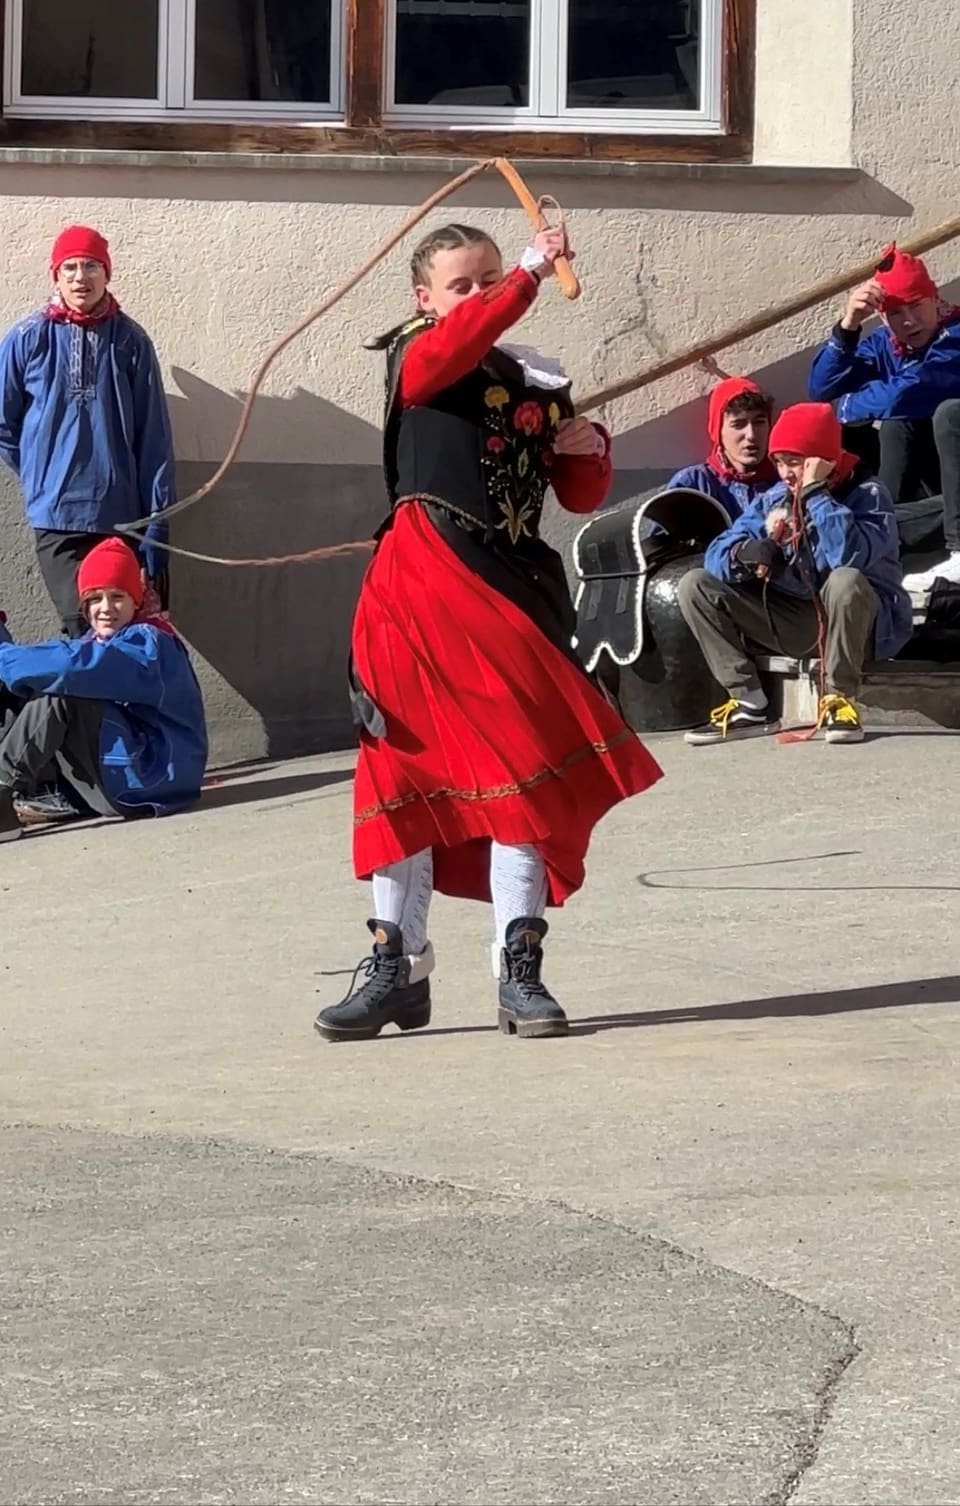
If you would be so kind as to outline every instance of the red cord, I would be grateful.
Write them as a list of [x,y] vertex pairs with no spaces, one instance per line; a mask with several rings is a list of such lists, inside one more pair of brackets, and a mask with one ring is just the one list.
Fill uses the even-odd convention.
[[[795,486],[791,487],[793,537],[795,557],[800,575],[811,592],[817,618],[817,650],[819,661],[819,706],[822,707],[826,692],[826,643],[827,621],[815,574],[812,582],[806,575],[803,548],[807,543],[807,533],[806,518],[802,501],[802,481],[799,477]],[[777,733],[777,742],[785,744],[809,741],[817,734],[822,721],[819,715],[811,726]]]

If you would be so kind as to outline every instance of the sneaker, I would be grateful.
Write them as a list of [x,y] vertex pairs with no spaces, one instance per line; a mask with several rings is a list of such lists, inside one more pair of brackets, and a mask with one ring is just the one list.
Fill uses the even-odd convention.
[[905,575],[902,582],[904,590],[909,594],[917,595],[931,592],[939,579],[951,584],[960,584],[960,552],[951,552],[946,560],[922,572]]
[[564,1035],[568,1034],[568,1023],[563,1010],[541,980],[543,954],[542,941],[548,930],[547,922],[539,918],[519,918],[510,923],[506,935],[506,943],[501,953],[498,1024],[501,1032],[522,1037],[535,1037]]
[[711,712],[708,722],[685,733],[684,740],[689,745],[704,745],[762,736],[777,732],[781,725],[780,720],[773,716],[769,707],[759,710],[748,708],[735,699],[731,699]]
[[0,843],[16,840],[23,835],[22,828],[16,812],[13,794],[7,787],[0,787]]
[[74,801],[55,786],[30,795],[18,793],[14,795],[14,802],[20,822],[25,825],[58,824],[87,818],[90,813],[79,801]]
[[830,743],[854,743],[864,741],[864,730],[857,710],[853,703],[841,694],[832,693],[823,697],[820,706],[819,725],[824,728],[825,742]]
[[[433,948],[429,943],[423,953],[415,957],[405,955],[400,929],[396,925],[371,919],[367,926],[374,937],[373,952],[352,970],[351,984],[340,1003],[323,1008],[315,1018],[314,1027],[321,1036],[330,1041],[370,1039],[376,1037],[386,1024],[395,1024],[402,1032],[422,1028],[429,1024],[431,1013],[429,974],[434,966]],[[361,973],[366,980],[357,987]]]
[[73,802],[55,786],[32,795],[18,794],[14,795],[14,803],[20,822],[24,825],[58,824],[86,818],[90,813]]

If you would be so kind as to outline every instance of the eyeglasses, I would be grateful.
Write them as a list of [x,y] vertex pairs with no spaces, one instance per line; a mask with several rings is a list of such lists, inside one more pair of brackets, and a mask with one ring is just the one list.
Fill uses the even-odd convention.
[[59,269],[59,274],[71,279],[80,276],[94,276],[105,271],[101,262],[91,259],[83,260],[69,260],[62,263]]

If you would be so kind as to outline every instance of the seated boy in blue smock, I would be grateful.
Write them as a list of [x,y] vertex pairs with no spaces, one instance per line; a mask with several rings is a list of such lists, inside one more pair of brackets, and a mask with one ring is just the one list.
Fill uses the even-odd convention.
[[144,614],[144,586],[139,559],[121,539],[110,538],[97,545],[83,561],[78,572],[78,595],[90,631],[81,638],[30,645],[0,642],[0,842],[22,834],[13,799],[18,788],[30,788],[44,768],[55,762],[61,777],[91,812],[104,815],[166,815],[198,801],[207,757],[207,738],[201,693],[185,647],[166,620]]
[[668,489],[689,488],[705,493],[721,504],[732,523],[765,491],[777,483],[777,473],[769,458],[768,448],[773,402],[753,380],[732,376],[719,383],[710,393],[708,411],[708,432],[711,448],[706,461],[679,470],[669,482]]
[[824,680],[819,719],[827,742],[860,742],[864,734],[853,698],[858,693],[865,659],[894,657],[912,633],[912,608],[902,585],[897,528],[890,493],[842,448],[841,427],[829,404],[804,403],[784,410],[771,432],[770,449],[783,484],[771,489],[708,547],[704,568],[691,571],[680,582],[679,605],[712,673],[730,697],[712,712],[706,724],[685,734],[694,746],[767,734],[780,728],[763,690],[756,662],[758,655],[821,656]]

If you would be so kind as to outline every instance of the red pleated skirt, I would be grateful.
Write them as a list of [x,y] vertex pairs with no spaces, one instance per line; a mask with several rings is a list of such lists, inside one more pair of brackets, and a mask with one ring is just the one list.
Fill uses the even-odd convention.
[[489,900],[489,842],[536,845],[546,860],[550,905],[560,905],[583,884],[585,855],[594,826],[611,807],[657,782],[663,771],[588,678],[519,609],[471,571],[444,542],[419,504],[404,504],[380,544],[364,580],[354,623],[353,651],[356,674],[386,718],[387,736],[379,740],[362,733],[354,790],[354,864],[358,877],[429,847],[434,850],[435,888],[451,896]]

